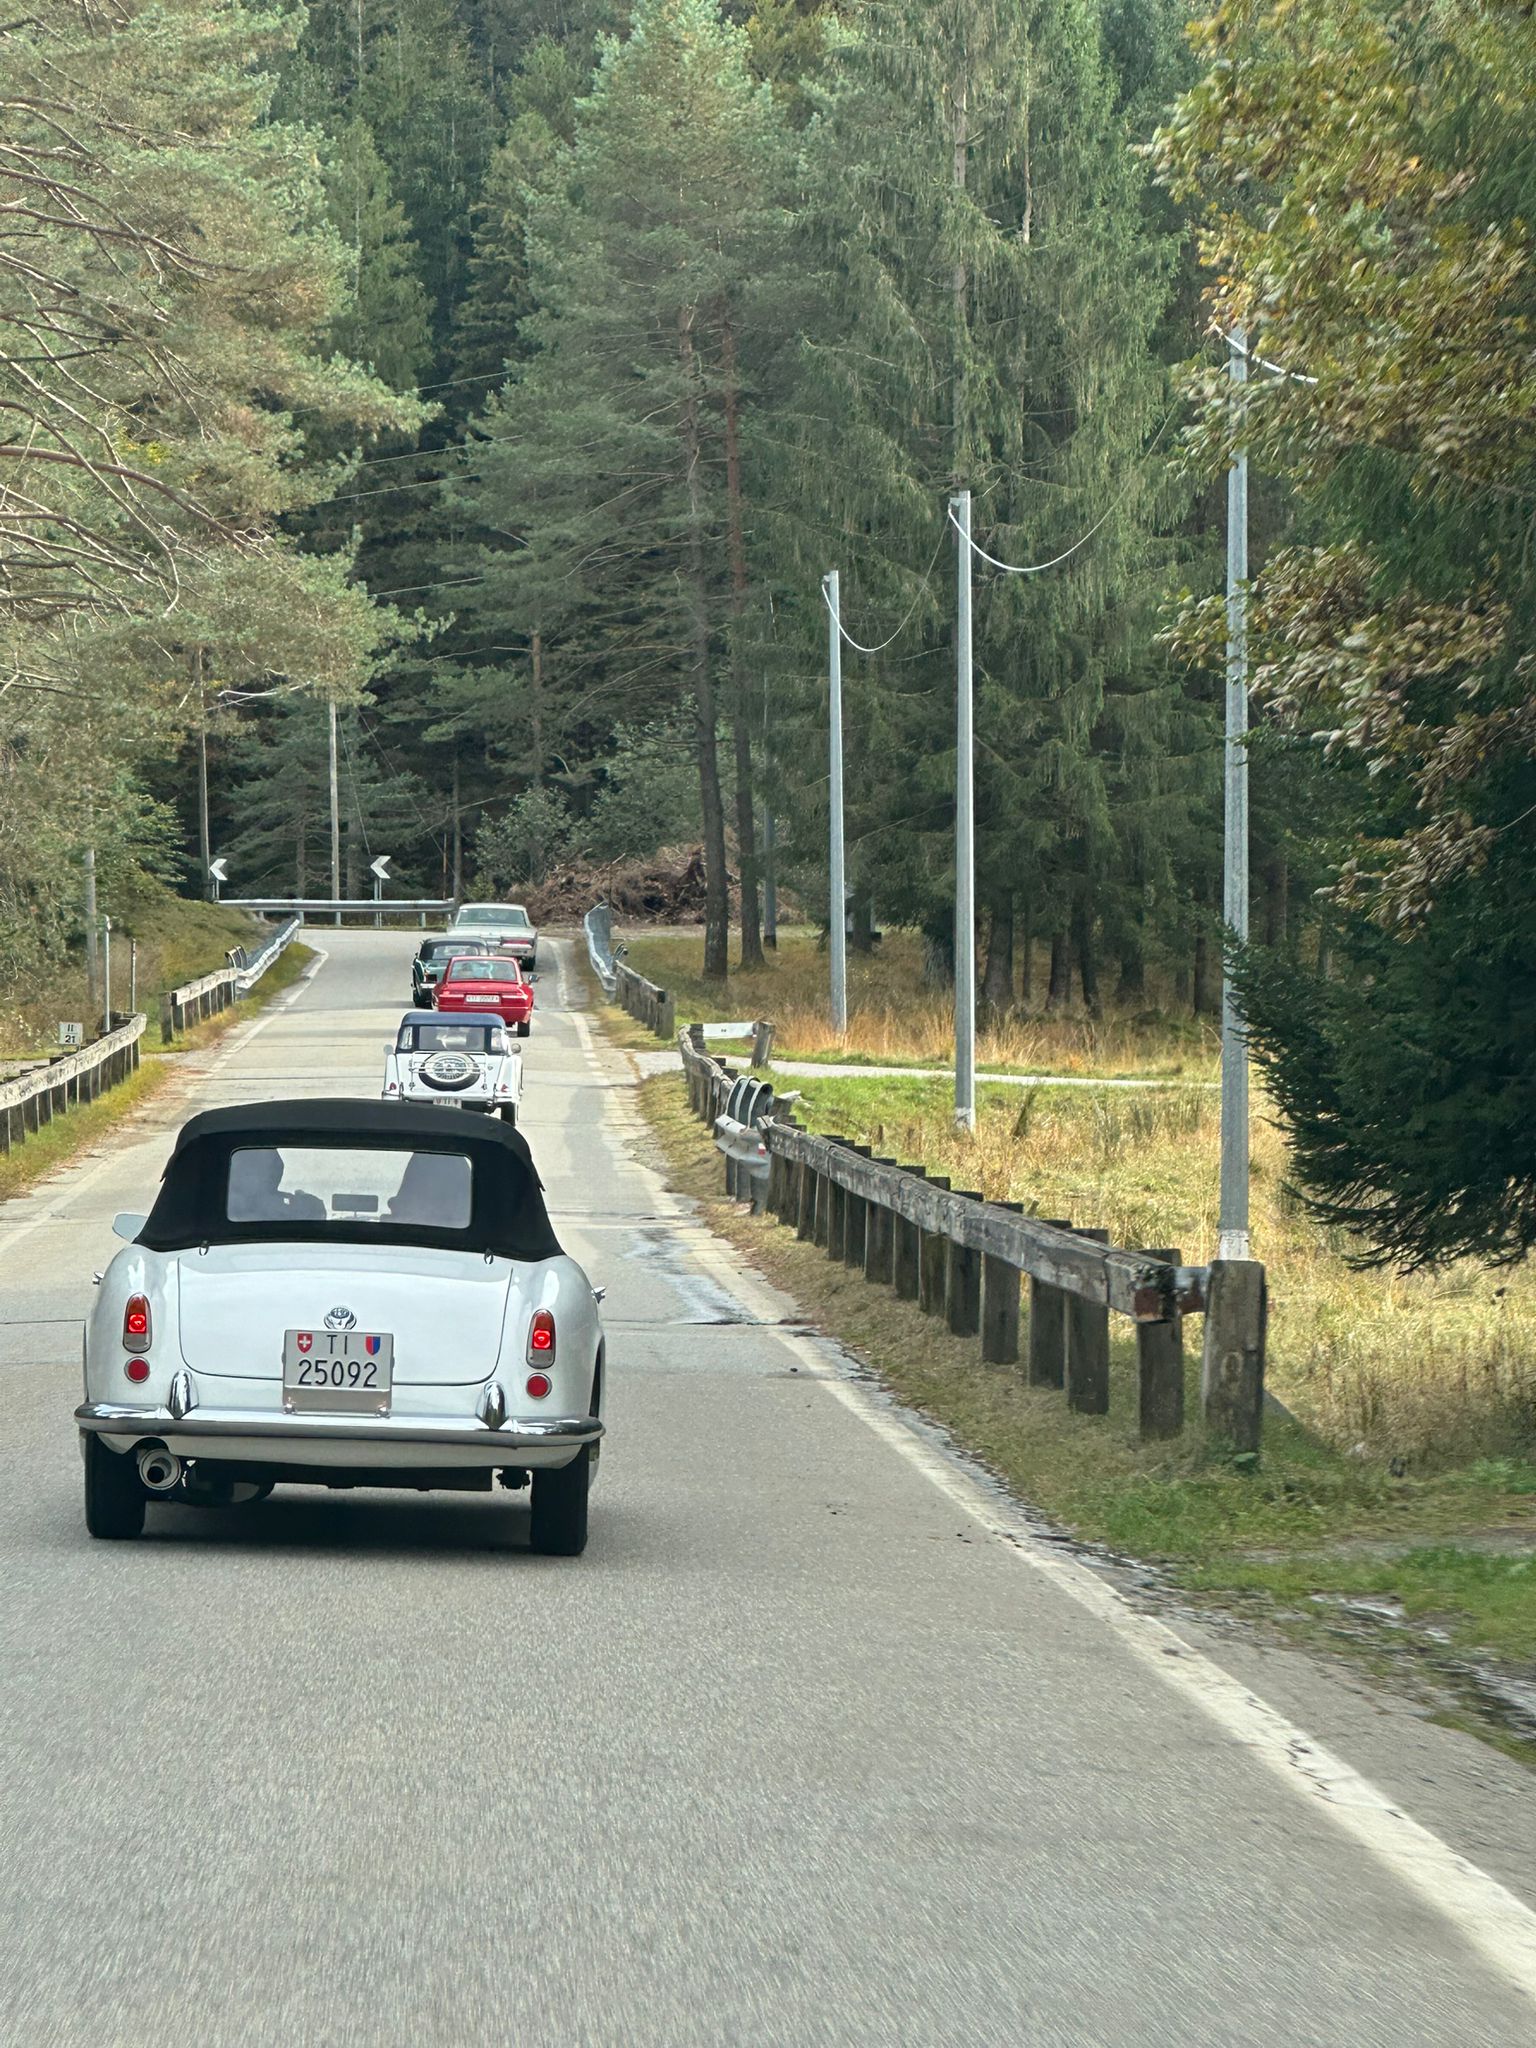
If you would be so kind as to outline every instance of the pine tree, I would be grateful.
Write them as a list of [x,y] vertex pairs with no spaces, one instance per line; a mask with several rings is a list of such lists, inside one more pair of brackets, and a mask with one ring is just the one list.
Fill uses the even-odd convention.
[[921,922],[941,957],[952,945],[953,658],[942,621],[952,614],[953,545],[943,501],[959,485],[972,489],[977,533],[989,550],[1015,563],[1050,560],[1095,527],[1094,539],[1048,578],[977,575],[979,889],[1003,962],[1020,898],[1038,932],[1055,931],[1092,983],[1098,913],[1116,859],[1111,787],[1131,759],[1150,771],[1175,685],[1149,661],[1150,611],[1158,589],[1156,532],[1167,478],[1154,444],[1170,399],[1153,344],[1170,269],[1167,242],[1149,230],[1097,13],[1079,0],[1044,0],[1023,10],[984,0],[882,0],[860,12],[807,147],[802,233],[831,317],[810,339],[798,414],[807,424],[795,451],[789,557],[803,583],[813,567],[841,566],[849,625],[858,638],[880,638],[911,609],[910,627],[874,669],[849,658],[857,878],[893,916]]
[[617,712],[643,719],[682,693],[693,705],[707,882],[705,972],[727,973],[728,892],[717,682],[734,603],[730,422],[743,393],[729,361],[737,304],[772,248],[778,132],[770,95],[750,79],[744,36],[724,25],[710,0],[646,0],[625,43],[606,42],[590,97],[581,105],[575,143],[530,212],[529,277],[538,307],[522,330],[533,353],[488,411],[455,502],[482,525],[518,536],[516,552],[482,550],[472,558],[486,578],[465,609],[480,617],[513,617]]

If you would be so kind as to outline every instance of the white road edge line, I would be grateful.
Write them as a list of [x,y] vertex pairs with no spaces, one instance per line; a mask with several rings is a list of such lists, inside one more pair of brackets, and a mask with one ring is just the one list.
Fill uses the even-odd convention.
[[[1040,1574],[1102,1623],[1159,1682],[1181,1694],[1296,1794],[1314,1806],[1446,1922],[1515,1988],[1536,2002],[1536,1913],[1516,1894],[1410,1816],[1375,1785],[1157,1618],[1139,1611],[1099,1574],[1040,1540],[1022,1519],[1010,1517],[962,1467],[943,1456],[868,1392],[829,1367],[822,1343],[775,1326],[780,1306],[712,1232],[701,1240],[690,1231],[685,1252],[770,1324],[765,1333],[790,1352],[828,1393],[1023,1565]],[[568,1010],[589,1061],[598,1065],[590,1022],[581,1011]],[[636,1135],[646,1128],[626,1103],[622,1119]]]

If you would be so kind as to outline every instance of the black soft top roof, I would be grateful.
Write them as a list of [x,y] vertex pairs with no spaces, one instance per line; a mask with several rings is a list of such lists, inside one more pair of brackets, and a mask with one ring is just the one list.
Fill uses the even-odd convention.
[[[530,1260],[559,1256],[561,1248],[548,1219],[541,1184],[524,1136],[499,1119],[425,1105],[354,1098],[309,1098],[248,1103],[201,1113],[184,1125],[164,1170],[159,1195],[136,1241],[154,1250],[176,1250],[214,1243],[286,1241],[418,1245]],[[286,1145],[467,1154],[473,1166],[471,1221],[464,1229],[345,1221],[233,1223],[227,1216],[228,1159],[238,1149]]]

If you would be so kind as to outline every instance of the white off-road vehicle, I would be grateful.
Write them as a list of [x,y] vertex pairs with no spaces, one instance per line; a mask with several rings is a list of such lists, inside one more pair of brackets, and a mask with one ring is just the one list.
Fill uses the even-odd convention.
[[524,1069],[516,1041],[498,1016],[464,1017],[412,1012],[402,1018],[394,1045],[388,1047],[382,1097],[385,1101],[434,1104],[497,1115],[505,1122],[515,1124],[521,1101]]

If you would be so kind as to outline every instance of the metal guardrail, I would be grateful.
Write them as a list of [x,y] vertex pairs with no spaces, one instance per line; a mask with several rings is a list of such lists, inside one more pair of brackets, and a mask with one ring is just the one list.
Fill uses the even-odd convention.
[[369,898],[359,899],[337,898],[236,898],[224,896],[220,900],[227,907],[244,909],[260,914],[290,913],[303,919],[307,914],[366,914],[371,917],[379,915],[451,913],[457,908],[456,898]]
[[[1256,1261],[1217,1261],[1208,1267],[1186,1266],[1173,1248],[1138,1251],[1110,1246],[1105,1232],[1026,1214],[1020,1204],[987,1202],[979,1193],[952,1189],[947,1178],[872,1155],[869,1147],[803,1130],[765,1092],[746,1098],[739,1077],[684,1032],[678,1042],[692,1109],[714,1128],[726,1156],[727,1192],[737,1195],[759,1145],[767,1168],[761,1207],[806,1240],[945,1321],[956,1336],[979,1337],[985,1362],[1024,1368],[1030,1386],[1062,1388],[1076,1412],[1105,1415],[1110,1399],[1110,1314],[1124,1314],[1136,1330],[1140,1433],[1147,1438],[1175,1437],[1185,1427],[1184,1316],[1205,1313],[1200,1405],[1209,1435],[1241,1452],[1257,1452],[1261,1438],[1267,1301],[1264,1268]],[[1028,1325],[1021,1316],[1024,1280],[1028,1281]]]
[[246,995],[302,929],[302,920],[296,915],[291,917],[255,954],[244,948],[236,948],[229,955],[230,966],[235,969],[240,995]]
[[583,920],[583,928],[586,936],[589,962],[605,996],[611,1001],[616,997],[616,967],[612,945],[612,912],[608,904],[599,904],[590,909]]
[[19,1144],[71,1108],[92,1101],[136,1071],[140,1064],[140,1043],[148,1022],[142,1012],[126,1019],[85,1047],[55,1057],[25,1074],[0,1084],[0,1154],[7,1155]]

